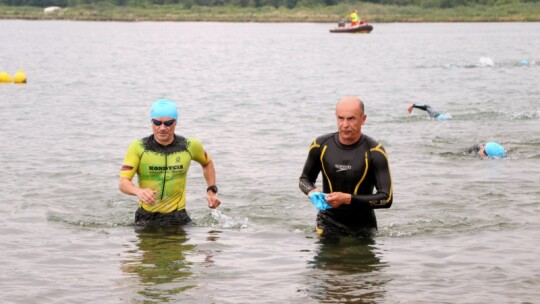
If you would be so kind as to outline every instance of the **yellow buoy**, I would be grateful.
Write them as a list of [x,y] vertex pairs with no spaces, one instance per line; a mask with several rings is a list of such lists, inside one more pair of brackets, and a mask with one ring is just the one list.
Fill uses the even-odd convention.
[[23,70],[19,70],[14,74],[13,81],[15,83],[19,83],[19,84],[28,82],[27,81],[27,78],[25,72]]
[[0,83],[8,83],[12,82],[12,79],[10,75],[6,72],[0,72]]

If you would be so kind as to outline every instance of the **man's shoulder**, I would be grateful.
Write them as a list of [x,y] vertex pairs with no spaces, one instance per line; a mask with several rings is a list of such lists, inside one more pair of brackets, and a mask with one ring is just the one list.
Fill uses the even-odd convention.
[[367,135],[363,134],[363,138],[362,141],[364,142],[371,148],[375,147],[379,145],[379,142],[373,138]]
[[324,143],[331,139],[335,136],[336,136],[337,132],[332,132],[334,133],[328,133],[320,136],[315,139],[315,142],[319,144],[319,145]]
[[194,137],[184,137],[178,136],[182,138],[182,139],[186,144],[186,145],[188,148],[194,146],[202,146],[202,143],[198,138]]
[[170,153],[178,152],[182,152],[188,150],[189,147],[191,142],[190,139],[180,135],[176,134],[175,133],[175,138],[173,142],[170,147]]
[[148,136],[134,140],[134,142],[140,142],[145,143],[149,141],[153,138],[153,135],[150,135]]
[[190,142],[200,142],[200,140],[198,138],[194,137],[184,137],[176,135],[178,136],[176,137],[183,138],[185,141]]
[[142,147],[144,143],[146,138],[138,138],[133,140],[132,140],[130,144],[130,147]]
[[[375,159],[380,159],[378,160],[386,159],[386,151],[382,144],[373,138],[365,135],[363,135],[362,143],[366,145],[368,150],[369,150],[370,157],[372,160]],[[379,157],[383,155],[383,158]]]

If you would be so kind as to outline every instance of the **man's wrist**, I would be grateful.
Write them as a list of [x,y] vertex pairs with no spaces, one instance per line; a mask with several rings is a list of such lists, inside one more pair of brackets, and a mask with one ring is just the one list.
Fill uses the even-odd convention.
[[207,192],[210,191],[211,191],[215,194],[219,193],[218,192],[218,187],[215,185],[211,185],[207,187]]

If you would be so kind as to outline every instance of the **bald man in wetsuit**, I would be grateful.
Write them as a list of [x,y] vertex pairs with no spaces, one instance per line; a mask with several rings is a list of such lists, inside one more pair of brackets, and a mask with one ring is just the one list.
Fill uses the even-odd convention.
[[[317,233],[323,238],[331,238],[343,236],[364,237],[371,237],[377,230],[377,223],[374,209],[391,207],[393,199],[392,183],[387,155],[384,148],[377,141],[361,132],[361,128],[366,120],[363,103],[358,97],[350,96],[342,99],[336,104],[336,116],[338,128],[338,132],[326,134],[316,138],[310,146],[308,156],[299,180],[299,186],[302,192],[308,195],[323,193],[329,209],[319,210],[316,223]],[[315,185],[316,179],[322,171],[323,187],[322,192]]]

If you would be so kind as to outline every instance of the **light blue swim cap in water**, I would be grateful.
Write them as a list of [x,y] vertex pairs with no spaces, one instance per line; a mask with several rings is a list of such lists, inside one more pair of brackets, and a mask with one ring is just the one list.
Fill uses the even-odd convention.
[[485,152],[488,157],[493,157],[500,158],[505,157],[505,151],[503,147],[499,144],[495,142],[487,142],[485,146]]
[[178,113],[177,108],[174,102],[170,100],[166,99],[160,99],[156,101],[155,101],[152,106],[150,115],[152,120],[153,119],[159,117],[170,117],[175,119],[176,121],[178,118]]
[[435,118],[438,120],[448,120],[448,116],[444,114],[440,114]]

